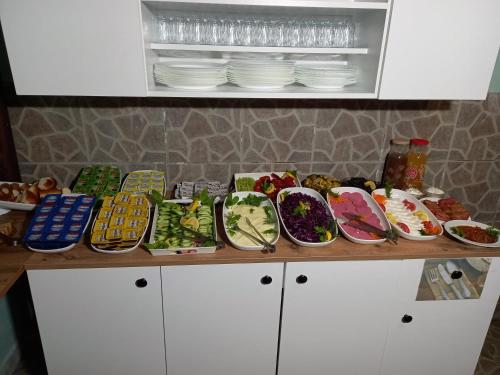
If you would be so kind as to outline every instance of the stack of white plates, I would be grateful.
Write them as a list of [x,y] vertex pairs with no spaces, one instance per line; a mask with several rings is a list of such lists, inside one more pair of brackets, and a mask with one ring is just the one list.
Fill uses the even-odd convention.
[[283,60],[233,60],[229,62],[228,77],[229,81],[241,87],[252,89],[280,89],[287,85],[294,83],[294,62]]
[[212,89],[219,85],[223,84],[227,82],[227,69],[225,64],[221,63],[195,62],[164,62],[154,64],[154,77],[156,82],[167,85],[174,88],[183,89]]
[[296,81],[308,87],[322,89],[340,89],[348,85],[356,84],[357,80],[357,75],[356,70],[350,67],[339,65],[335,63],[325,63],[303,64],[297,63],[295,70]]

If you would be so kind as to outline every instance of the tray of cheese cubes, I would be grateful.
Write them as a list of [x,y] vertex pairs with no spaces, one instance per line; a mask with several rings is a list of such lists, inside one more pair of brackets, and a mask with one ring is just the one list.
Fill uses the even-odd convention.
[[132,251],[138,247],[142,241],[149,223],[150,202],[144,194],[132,194],[124,192],[120,192],[115,196],[105,196],[101,207],[93,223],[91,235],[91,248],[98,252],[111,254],[124,253]]

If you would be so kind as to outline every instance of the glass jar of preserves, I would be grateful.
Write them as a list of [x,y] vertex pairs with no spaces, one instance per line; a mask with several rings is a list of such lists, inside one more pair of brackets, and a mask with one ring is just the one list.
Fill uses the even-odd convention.
[[384,168],[383,176],[382,180],[384,184],[391,184],[392,187],[399,189],[404,188],[405,180],[405,171],[407,163],[407,156],[409,144],[409,139],[393,139],[391,142],[391,146],[389,152],[386,157]]
[[421,190],[423,185],[425,169],[427,158],[429,141],[425,139],[410,139],[410,147],[409,151],[407,155],[407,166],[405,172],[405,188],[415,188]]

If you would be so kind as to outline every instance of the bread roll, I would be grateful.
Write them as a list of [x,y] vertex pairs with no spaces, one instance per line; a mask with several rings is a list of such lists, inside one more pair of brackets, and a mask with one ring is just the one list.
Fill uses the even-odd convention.
[[38,183],[38,188],[41,190],[47,191],[48,190],[55,189],[57,185],[57,183],[55,179],[51,177],[41,177]]

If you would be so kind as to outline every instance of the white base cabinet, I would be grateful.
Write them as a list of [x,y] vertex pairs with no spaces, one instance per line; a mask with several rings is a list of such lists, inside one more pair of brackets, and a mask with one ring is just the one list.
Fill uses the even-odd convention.
[[56,270],[29,270],[28,274],[49,375],[207,375],[290,375],[309,374],[378,375],[472,375],[500,293],[500,258],[493,258],[479,299],[416,301],[425,260],[353,261],[241,264]]
[[305,374],[326,375],[336,374],[349,375],[373,375],[380,366],[390,322],[391,313],[398,308],[396,302],[398,290],[397,282],[401,271],[402,261],[351,261],[349,262],[322,262],[290,263],[286,264],[285,290],[283,305],[279,366],[278,375],[301,375]]
[[160,271],[159,267],[133,268],[49,270],[28,270],[28,275],[47,367],[49,375],[165,375],[165,360]]
[[[419,283],[422,272],[423,260],[409,260],[402,262],[406,277],[400,280],[401,291],[407,291],[401,294],[398,310],[394,312],[384,354],[381,375],[414,375],[429,374],[452,375],[473,375],[500,293],[500,258],[493,258],[480,299],[421,301],[416,301],[410,290]],[[407,319],[401,319],[405,314]]]
[[167,366],[167,375],[205,375],[209,374],[226,375],[274,375],[276,370],[283,272],[283,263],[259,264],[205,265],[162,267],[162,275],[164,295]]
[[405,310],[413,319],[407,324],[397,319],[391,328],[387,341],[381,375],[415,375],[428,374],[451,375],[473,375],[496,304],[490,301],[486,303],[479,300],[470,300],[460,301],[422,301],[411,304]]

